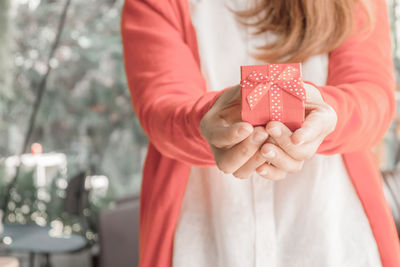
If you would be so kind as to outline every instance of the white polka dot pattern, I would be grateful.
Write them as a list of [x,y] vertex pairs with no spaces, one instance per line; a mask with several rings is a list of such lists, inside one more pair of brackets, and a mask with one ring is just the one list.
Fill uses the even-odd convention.
[[[241,81],[241,87],[245,88],[246,87],[255,88],[247,95],[246,99],[251,110],[253,110],[265,95],[269,92],[270,105],[270,116],[271,120],[282,121],[283,107],[282,95],[284,91],[293,95],[301,100],[305,101],[306,97],[301,77],[298,69],[290,65],[282,64],[268,64],[265,72],[261,71],[253,71],[246,79]],[[282,71],[282,66],[287,68]]]

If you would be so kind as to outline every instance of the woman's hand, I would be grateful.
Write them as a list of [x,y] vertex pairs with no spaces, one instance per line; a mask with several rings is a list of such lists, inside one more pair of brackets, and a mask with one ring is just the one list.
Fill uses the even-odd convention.
[[209,111],[205,114],[200,123],[200,129],[203,136],[209,144],[214,155],[217,167],[225,173],[233,173],[243,165],[257,152],[267,139],[268,135],[264,127],[257,127],[253,128],[251,124],[241,121],[241,107],[240,86],[237,85],[222,93]]
[[[237,169],[233,175],[240,178],[247,178],[256,171],[262,176],[269,179],[274,180],[278,180],[282,179],[286,177],[287,173],[293,173],[297,172],[301,170],[304,162],[304,160],[299,160],[294,158],[276,144],[275,140],[271,138],[271,133],[265,144],[242,166],[238,170]],[[292,133],[285,125],[279,122],[271,122],[267,126],[278,124],[283,127],[285,127],[289,131],[285,131],[282,135],[289,139]],[[275,129],[271,132],[275,133]],[[266,162],[270,162],[267,165]]]
[[230,173],[239,178],[246,178],[256,171],[262,176],[268,179],[277,180],[285,178],[288,173],[294,173],[301,170],[305,160],[312,157],[325,137],[334,130],[337,119],[335,111],[324,102],[319,92],[315,87],[306,85],[307,99],[305,104],[306,118],[301,128],[292,133],[284,124],[277,121],[271,121],[264,127],[253,127],[248,123],[241,121],[240,85],[233,87],[222,94],[203,118],[200,125],[201,132],[210,145],[219,169],[226,173]]
[[316,152],[318,148],[327,135],[331,133],[335,128],[337,121],[337,115],[333,108],[324,102],[318,89],[312,86],[305,85],[307,96],[307,100],[305,104],[306,113],[306,117],[302,127],[298,129],[293,133],[283,124],[276,121],[271,122],[266,125],[266,129],[275,144],[269,143],[264,144],[260,150],[260,154],[271,164],[263,164],[256,169],[259,174],[268,179],[282,179],[290,172],[296,172],[301,169],[304,161],[312,157]]

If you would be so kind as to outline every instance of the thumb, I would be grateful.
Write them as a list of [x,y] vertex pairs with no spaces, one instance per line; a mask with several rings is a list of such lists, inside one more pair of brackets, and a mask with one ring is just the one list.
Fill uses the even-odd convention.
[[246,122],[237,122],[227,126],[221,125],[216,126],[209,130],[210,135],[209,138],[209,143],[214,146],[218,148],[228,148],[235,145],[239,143],[245,139],[250,136],[254,129],[252,125]]
[[233,103],[235,103],[239,100],[240,101],[241,94],[240,85],[235,85],[228,89],[223,93],[220,96],[215,103],[214,106],[224,106],[229,105]]

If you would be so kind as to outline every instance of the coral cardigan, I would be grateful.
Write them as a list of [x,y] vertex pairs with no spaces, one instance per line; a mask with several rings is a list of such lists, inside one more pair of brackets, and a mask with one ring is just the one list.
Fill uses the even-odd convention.
[[[200,133],[199,125],[202,117],[209,109],[222,91],[207,91],[200,69],[200,63],[195,32],[191,23],[187,0],[126,0],[122,15],[122,33],[126,73],[131,94],[133,107],[150,142],[144,168],[141,192],[140,223],[140,267],[171,267],[173,239],[183,197],[191,166],[214,166],[215,162],[209,146]],[[381,139],[388,128],[395,112],[394,88],[394,77],[387,7],[384,0],[373,0],[376,21],[370,35],[364,39],[359,28],[365,18],[360,9],[356,14],[357,22],[352,34],[344,43],[329,53],[329,70],[327,86],[317,86],[326,102],[334,108],[338,115],[338,121],[335,131],[326,137],[316,153],[324,154],[342,154],[346,167],[369,220],[371,228],[377,243],[383,267],[400,267],[400,246],[392,216],[383,194],[381,177],[371,149]]]

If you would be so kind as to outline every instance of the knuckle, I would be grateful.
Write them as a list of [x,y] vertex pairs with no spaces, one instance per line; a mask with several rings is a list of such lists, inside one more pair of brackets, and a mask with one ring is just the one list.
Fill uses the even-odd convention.
[[239,149],[239,154],[243,156],[247,156],[249,153],[249,148],[246,146],[242,145]]
[[292,141],[288,138],[289,139],[284,139],[281,143],[280,145],[281,147],[289,150],[290,149],[292,149],[293,145]]

